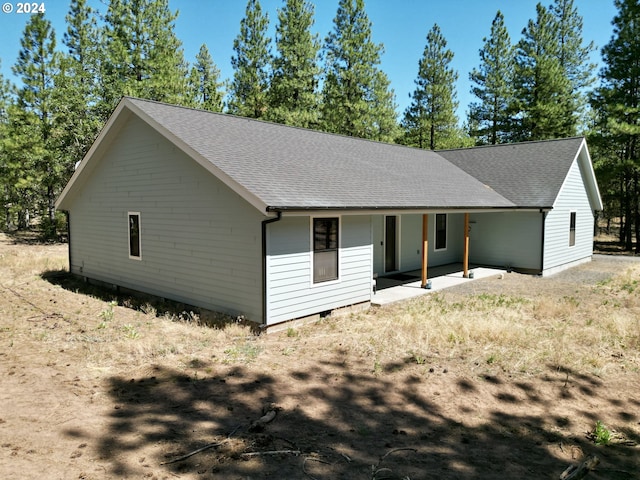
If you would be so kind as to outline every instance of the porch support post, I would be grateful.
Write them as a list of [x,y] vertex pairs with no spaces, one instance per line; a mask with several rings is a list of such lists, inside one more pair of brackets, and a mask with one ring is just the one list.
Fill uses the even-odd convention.
[[468,278],[469,272],[468,273],[469,265],[469,213],[464,213],[464,239],[463,262],[463,274],[464,278]]
[[421,287],[425,288],[427,284],[427,274],[428,252],[428,215],[423,213],[422,222],[422,252]]

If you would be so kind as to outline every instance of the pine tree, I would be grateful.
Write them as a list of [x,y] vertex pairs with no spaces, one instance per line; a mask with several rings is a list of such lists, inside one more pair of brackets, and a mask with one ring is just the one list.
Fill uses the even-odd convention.
[[393,92],[388,89],[389,83],[387,76],[378,68],[383,50],[383,45],[373,43],[371,36],[371,23],[365,11],[363,0],[340,0],[337,13],[334,19],[334,28],[325,40],[326,62],[326,74],[322,94],[322,128],[331,132],[364,138],[392,141],[386,134],[388,124],[395,122],[396,112]]
[[613,36],[608,44],[603,48],[602,53],[605,66],[600,74],[602,86],[598,89],[592,100],[593,107],[598,113],[599,118],[596,144],[600,146],[606,155],[603,165],[605,170],[604,178],[608,178],[616,185],[607,189],[615,189],[618,193],[619,215],[622,220],[620,239],[627,250],[631,250],[633,233],[635,225],[636,253],[640,253],[640,64],[638,60],[640,56],[640,5],[636,0],[614,0],[618,13],[613,20]]
[[[43,218],[53,225],[55,209],[54,204],[56,196],[64,181],[64,169],[56,145],[56,137],[57,133],[54,129],[53,100],[54,82],[57,72],[58,59],[55,50],[55,33],[49,20],[45,19],[44,14],[40,13],[31,16],[25,28],[17,61],[12,69],[14,74],[21,79],[22,86],[17,92],[17,107],[14,111],[10,127],[11,144],[10,153],[21,170],[16,177],[22,180],[18,184],[18,188],[29,189],[35,188],[40,193],[37,205],[23,204],[21,215],[25,215],[25,210],[40,206],[44,213]],[[26,179],[30,179],[31,185],[27,185]],[[30,200],[23,196],[23,200]]]
[[230,98],[228,104],[228,111],[233,114],[253,118],[260,118],[266,115],[268,107],[268,91],[271,60],[270,47],[270,39],[266,34],[269,22],[268,15],[263,14],[259,0],[248,0],[245,16],[241,21],[239,34],[234,41],[234,48],[235,54],[232,58],[231,62],[234,69],[234,76],[230,86]]
[[305,0],[286,0],[284,8],[278,11],[278,21],[275,42],[278,54],[273,61],[273,74],[271,79],[268,118],[276,122],[308,128],[317,127],[319,122],[319,96],[317,90],[320,72],[318,61],[320,46],[318,36],[311,33],[313,23],[314,6]]
[[454,55],[452,51],[446,48],[447,43],[440,29],[436,23],[428,33],[426,38],[427,42],[422,57],[419,62],[418,74],[415,82],[416,88],[411,95],[412,102],[405,112],[403,122],[404,134],[403,143],[420,148],[437,149],[456,147],[460,141],[455,111],[458,105],[456,98],[455,85],[458,75],[450,65]]
[[576,124],[574,115],[567,117],[567,112],[571,110],[571,85],[564,73],[560,58],[560,50],[555,19],[548,9],[538,3],[536,21],[530,20],[522,33],[524,37],[517,43],[516,52],[515,84],[517,101],[516,105],[519,111],[519,131],[516,135],[516,140],[536,140],[570,136],[575,134]]
[[98,33],[94,10],[88,5],[86,0],[72,0],[66,19],[68,28],[63,37],[63,42],[68,51],[61,57],[60,70],[55,79],[54,103],[57,122],[62,136],[60,140],[67,170],[67,176],[71,175],[75,163],[82,159],[87,152],[96,137],[101,124],[95,109],[98,99],[96,94],[98,73]]
[[469,124],[474,126],[471,135],[477,139],[479,144],[494,144],[508,142],[511,137],[512,124],[511,120],[514,97],[513,81],[514,71],[514,49],[504,22],[504,16],[499,10],[492,23],[490,37],[483,39],[485,45],[479,52],[481,61],[479,69],[473,69],[469,76],[472,83],[471,92],[481,101],[470,104]]
[[105,18],[105,23],[102,33],[104,47],[104,55],[101,71],[101,86],[103,102],[101,106],[101,115],[106,119],[121,97],[125,95],[180,104],[185,100],[186,80],[187,75],[182,46],[175,33],[175,21],[178,15],[169,9],[168,0],[111,0]]
[[585,89],[591,86],[595,79],[593,73],[596,65],[590,62],[590,54],[595,48],[593,42],[583,46],[583,19],[579,14],[573,0],[555,0],[550,7],[550,12],[555,18],[557,40],[558,44],[558,58],[564,75],[570,84],[568,101],[566,103],[567,110],[565,114],[568,118],[572,118],[576,126],[584,121],[584,110],[587,102]]
[[193,107],[216,112],[222,112],[223,108],[223,98],[224,94],[222,90],[224,84],[220,80],[220,71],[214,62],[210,54],[206,44],[202,44],[196,57],[196,61],[190,72],[188,83],[189,98],[187,104]]
[[0,70],[0,200],[3,210],[3,216],[0,221],[0,225],[7,229],[12,226],[12,217],[10,208],[14,191],[13,183],[11,177],[10,160],[7,149],[7,142],[9,139],[9,110],[11,103],[11,92],[13,88],[9,81],[5,79]]

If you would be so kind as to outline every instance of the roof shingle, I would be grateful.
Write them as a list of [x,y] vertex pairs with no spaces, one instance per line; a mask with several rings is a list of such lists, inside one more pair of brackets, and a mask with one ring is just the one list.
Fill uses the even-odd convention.
[[557,196],[584,139],[580,136],[566,139],[539,141],[450,150],[442,150],[437,153],[482,182],[491,186],[494,190],[520,207],[551,208]]
[[203,111],[143,100],[127,98],[133,108],[197,152],[202,158],[211,163],[248,192],[257,197],[270,209],[326,209],[491,208],[510,208],[516,205],[435,152],[382,143]]

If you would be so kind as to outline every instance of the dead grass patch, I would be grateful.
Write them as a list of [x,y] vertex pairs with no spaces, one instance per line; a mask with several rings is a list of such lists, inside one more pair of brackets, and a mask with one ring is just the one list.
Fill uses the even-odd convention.
[[[336,318],[270,335],[256,336],[249,326],[216,316],[205,318],[192,308],[73,283],[66,273],[67,245],[18,244],[0,234],[0,369],[4,397],[0,398],[0,452],[7,453],[0,465],[0,478],[35,477],[43,471],[54,478],[304,478],[368,478],[376,468],[398,478],[424,478],[425,471],[437,478],[520,478],[534,467],[559,474],[593,445],[586,435],[599,420],[630,440],[640,441],[639,404],[631,388],[640,380],[639,262],[605,267],[596,263],[546,279],[509,274],[504,280],[486,279],[403,303]],[[600,479],[612,472],[636,472],[638,455],[607,450]],[[237,445],[237,450],[211,449],[186,461],[164,466],[160,464],[238,431],[228,445]],[[262,405],[277,403],[279,413],[263,434],[250,434],[246,427],[262,415]],[[305,460],[289,455],[262,455],[261,451],[297,450]]]

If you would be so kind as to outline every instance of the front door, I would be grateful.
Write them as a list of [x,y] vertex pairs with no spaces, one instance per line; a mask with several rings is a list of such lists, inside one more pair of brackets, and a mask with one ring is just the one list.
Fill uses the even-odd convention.
[[397,270],[397,216],[385,216],[385,272],[391,272]]

